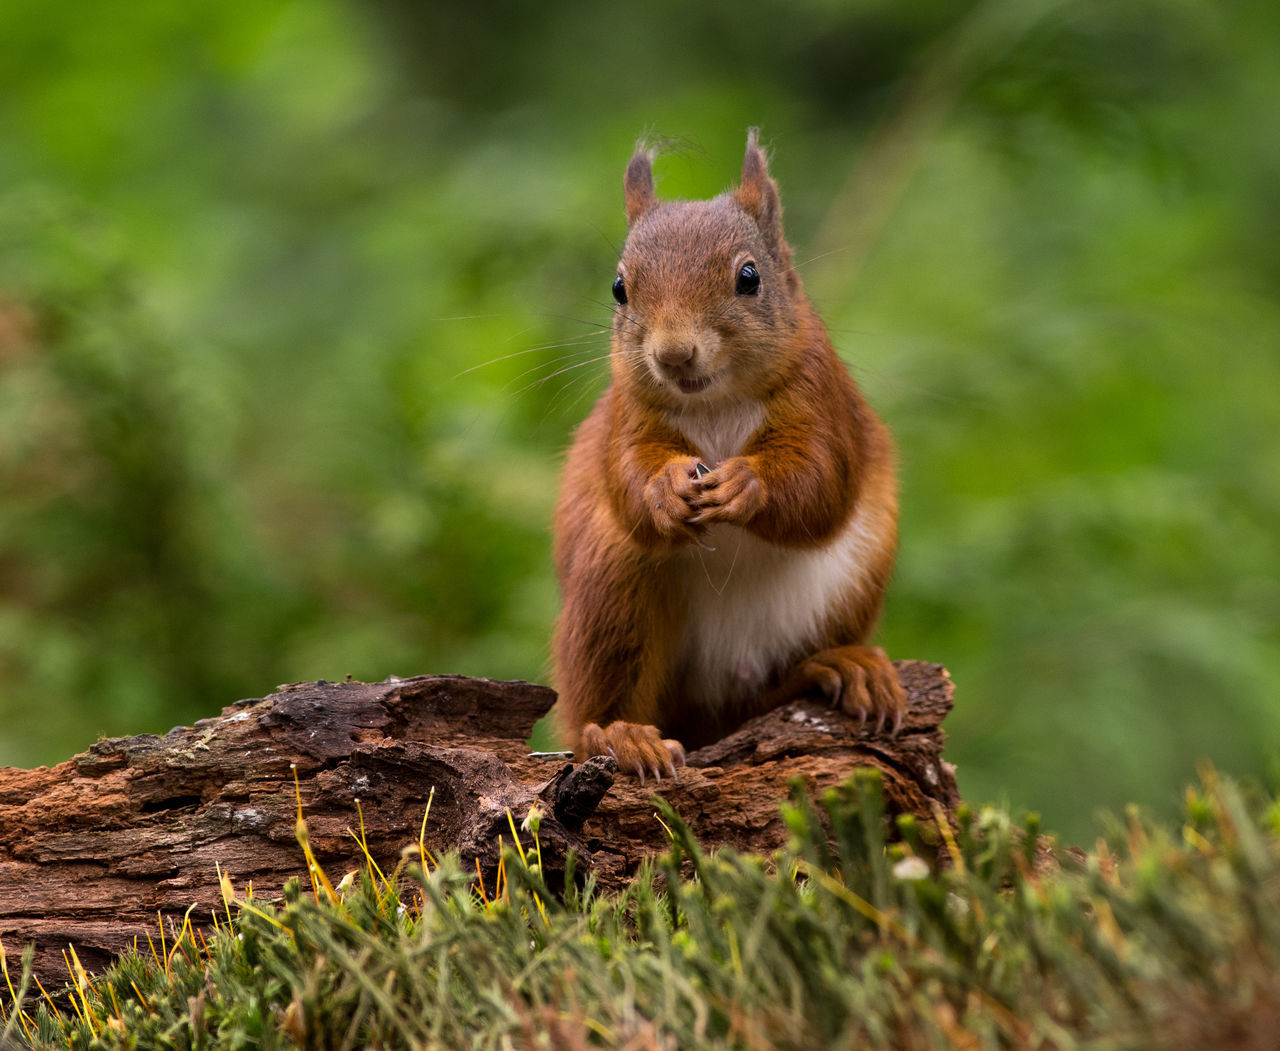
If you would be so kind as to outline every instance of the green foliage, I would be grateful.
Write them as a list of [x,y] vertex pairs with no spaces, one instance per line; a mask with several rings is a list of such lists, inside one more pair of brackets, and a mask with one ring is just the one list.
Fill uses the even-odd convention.
[[794,841],[773,863],[727,851],[706,856],[676,816],[663,809],[673,835],[672,853],[615,898],[584,888],[559,901],[546,890],[530,843],[505,857],[505,882],[489,899],[450,858],[424,875],[417,867],[401,892],[372,867],[340,892],[305,894],[294,880],[278,904],[228,897],[227,918],[208,940],[185,925],[175,938],[123,957],[99,978],[83,977],[57,1012],[27,997],[0,1009],[6,1036],[50,1048],[547,1047],[717,1048],[1270,1046],[1280,1015],[1280,800],[1208,773],[1188,797],[1180,828],[1128,813],[1089,856],[1062,855],[1062,867],[1042,862],[1034,817],[1018,822],[996,807],[960,813],[956,829],[900,819],[896,843],[888,844],[877,775],[865,773],[813,805],[798,789],[785,813]]
[[785,18],[745,16],[740,4],[652,4],[627,16],[567,0],[535,5],[322,0],[110,5],[11,0],[0,16],[0,490],[0,764],[57,761],[103,734],[160,731],[287,680],[437,671],[540,679],[556,600],[547,533],[561,451],[604,379],[610,279],[621,228],[620,169],[640,132],[676,139],[657,167],[660,193],[707,196],[732,182],[748,124],[764,127],[803,276],[856,375],[892,427],[901,453],[903,544],[882,638],[893,654],[945,661],[961,685],[949,748],[966,794],[1036,806],[1069,837],[1086,835],[1093,807],[1172,799],[1184,769],[1203,754],[1231,772],[1260,774],[1280,748],[1280,553],[1280,437],[1273,393],[1280,388],[1280,214],[1275,207],[1278,7],[1250,0],[1220,8],[1176,0],[798,3]]

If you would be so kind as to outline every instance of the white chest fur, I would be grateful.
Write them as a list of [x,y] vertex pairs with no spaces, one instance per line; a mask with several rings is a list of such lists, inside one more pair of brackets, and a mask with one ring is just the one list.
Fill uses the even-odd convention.
[[765,416],[764,406],[756,401],[744,401],[718,411],[706,411],[668,414],[667,421],[693,443],[704,461],[710,466],[719,461],[738,455],[750,437],[762,426]]
[[873,563],[875,538],[857,513],[829,543],[819,548],[799,549],[776,546],[736,527],[722,526],[710,531],[707,540],[714,552],[691,546],[682,564],[686,615],[678,672],[688,696],[709,707],[758,693],[771,677],[820,647],[833,614],[853,595],[867,586],[867,566]]
[[[706,542],[714,551],[691,545],[677,562],[684,583],[685,621],[677,675],[691,699],[712,706],[760,692],[770,676],[819,646],[832,615],[853,594],[867,586],[867,569],[877,552],[875,535],[862,515],[855,513],[841,530],[823,547],[801,549],[776,546],[738,527],[718,526],[708,532]],[[764,421],[763,406],[753,402],[714,414],[669,415],[668,421],[686,435],[709,464],[738,454]]]

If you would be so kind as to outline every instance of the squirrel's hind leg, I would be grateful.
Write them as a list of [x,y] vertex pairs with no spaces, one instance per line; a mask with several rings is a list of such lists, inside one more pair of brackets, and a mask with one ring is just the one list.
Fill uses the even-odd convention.
[[573,749],[580,760],[594,755],[613,755],[622,771],[641,777],[671,775],[686,761],[681,742],[664,739],[658,725],[680,622],[660,575],[652,572],[621,573],[606,564],[583,568],[583,578],[564,592],[572,598],[563,606],[554,638],[555,682],[560,695],[556,707],[556,720],[565,746]]
[[643,785],[647,774],[660,781],[663,772],[674,778],[678,767],[685,765],[685,752],[680,742],[673,739],[663,739],[657,727],[618,720],[603,728],[594,722],[583,727],[581,751],[584,757],[599,755],[612,755],[623,771],[637,775]]
[[887,726],[892,734],[898,733],[906,708],[906,698],[895,669],[882,648],[859,645],[844,645],[823,650],[799,662],[769,696],[770,707],[777,707],[805,694],[817,693],[826,697],[833,706],[837,705],[864,725],[873,720],[877,734]]

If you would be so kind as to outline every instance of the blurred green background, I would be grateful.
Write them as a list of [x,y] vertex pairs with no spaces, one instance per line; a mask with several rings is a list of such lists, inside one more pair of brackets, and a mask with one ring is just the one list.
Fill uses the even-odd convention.
[[949,749],[966,796],[1039,809],[1066,836],[1087,836],[1096,809],[1136,800],[1169,811],[1202,756],[1235,773],[1263,773],[1280,748],[1280,134],[1280,7],[1273,3],[805,0],[792,5],[515,3],[301,0],[104,4],[9,0],[0,16],[0,764],[54,763],[103,735],[164,730],[290,680],[446,672],[542,679],[557,600],[547,536],[561,453],[604,381],[610,281],[622,234],[621,171],[639,133],[675,140],[657,167],[660,194],[708,197],[735,181],[748,124],[762,125],[803,275],[845,359],[898,438],[903,479],[902,554],[880,638],[895,656],[945,661],[959,684]]

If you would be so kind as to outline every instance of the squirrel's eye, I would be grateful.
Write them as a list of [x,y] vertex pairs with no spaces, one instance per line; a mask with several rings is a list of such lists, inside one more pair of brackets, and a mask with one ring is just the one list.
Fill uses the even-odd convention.
[[612,293],[614,298],[619,305],[626,305],[628,301],[624,279],[620,274],[615,279],[612,286]]
[[748,261],[739,270],[736,278],[735,293],[740,296],[758,295],[760,287],[760,275],[754,263]]

